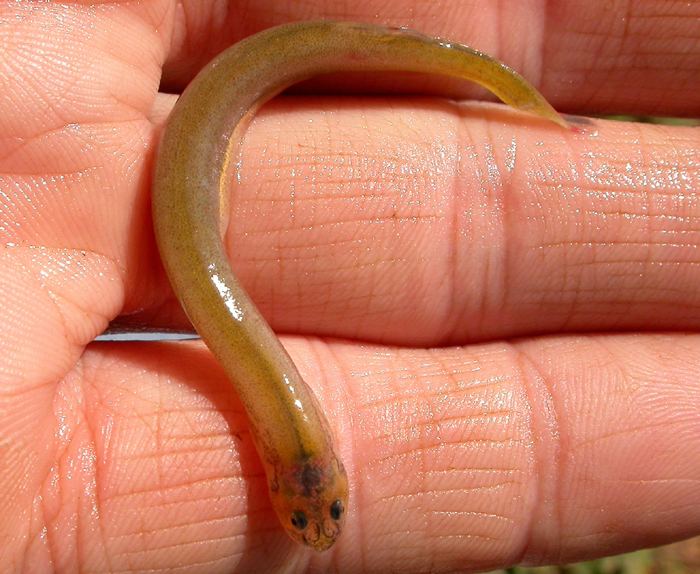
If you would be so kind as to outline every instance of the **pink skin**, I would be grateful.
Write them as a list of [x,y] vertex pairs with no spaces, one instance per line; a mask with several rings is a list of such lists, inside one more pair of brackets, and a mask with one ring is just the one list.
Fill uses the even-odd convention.
[[[185,50],[231,42],[220,31],[242,29],[195,11],[168,13],[169,2],[151,2],[147,10],[124,2],[96,8],[39,4],[29,18],[29,2],[0,9],[6,27],[0,148],[0,285],[0,502],[0,562],[38,571],[80,563],[85,570],[173,568],[214,572],[242,568],[265,570],[291,565],[401,571],[494,568],[515,562],[563,562],[671,541],[700,533],[700,393],[700,357],[697,244],[698,130],[598,122],[565,134],[498,106],[449,103],[435,99],[289,100],[269,105],[252,125],[244,148],[242,181],[231,204],[236,268],[277,329],[301,335],[284,339],[328,415],[353,484],[348,519],[339,545],[320,557],[294,545],[276,523],[240,405],[202,344],[88,344],[120,313],[160,326],[184,324],[158,266],[150,229],[148,203],[153,141],[174,97],[155,95],[163,59],[172,73],[202,64]],[[604,109],[699,114],[700,91],[687,89],[698,72],[683,43],[698,35],[697,18],[676,16],[650,22],[643,14],[625,14],[644,29],[622,44],[631,53],[662,46],[665,65],[629,70],[613,41],[597,46],[600,17],[575,17],[566,5],[549,14],[480,12],[479,22],[461,3],[443,23],[431,15],[400,22],[480,46],[537,80],[557,108],[582,112]],[[246,30],[271,24],[263,1],[246,14]],[[353,14],[303,13],[364,20],[380,10],[370,2]],[[511,33],[516,29],[547,30],[547,41]],[[419,13],[396,5],[395,14]],[[434,90],[456,85],[431,81]],[[578,66],[568,59],[578,46]]]

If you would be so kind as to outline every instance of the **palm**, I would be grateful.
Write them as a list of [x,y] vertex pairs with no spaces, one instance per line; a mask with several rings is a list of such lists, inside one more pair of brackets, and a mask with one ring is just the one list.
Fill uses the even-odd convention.
[[[569,336],[567,332],[634,328],[697,331],[696,204],[687,199],[698,189],[697,133],[596,124],[597,135],[572,140],[490,106],[463,106],[430,100],[372,100],[355,104],[331,100],[274,104],[250,129],[228,239],[237,269],[277,330],[305,335],[284,340],[327,411],[346,455],[353,487],[347,533],[337,550],[349,567],[428,570],[497,566],[525,557],[537,561],[573,559],[697,534],[698,464],[686,453],[698,451],[698,341],[694,335]],[[151,2],[148,9],[106,4],[90,15],[78,6],[12,4],[0,9],[7,30],[0,105],[0,235],[3,247],[0,271],[0,496],[5,518],[0,524],[0,562],[65,569],[77,561],[92,571],[159,568],[268,570],[308,556],[286,539],[269,507],[262,474],[248,436],[245,416],[214,361],[201,343],[90,343],[116,317],[168,328],[187,324],[165,283],[153,241],[149,205],[150,175],[157,132],[175,98],[156,94],[173,24],[167,3]],[[670,113],[700,110],[697,91],[668,100],[647,95],[646,109]],[[199,59],[173,56],[171,79]],[[587,110],[573,94],[561,98],[570,108]],[[620,526],[640,506],[633,530]],[[594,226],[602,241],[586,235]],[[53,26],[55,36],[36,35]]]

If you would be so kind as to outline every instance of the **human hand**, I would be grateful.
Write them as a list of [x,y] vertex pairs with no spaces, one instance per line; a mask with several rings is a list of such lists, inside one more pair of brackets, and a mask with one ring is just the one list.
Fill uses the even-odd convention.
[[[319,556],[291,543],[275,520],[242,410],[219,369],[202,343],[90,343],[117,316],[163,328],[187,325],[159,267],[150,225],[149,192],[154,142],[175,97],[156,93],[164,61],[167,86],[180,86],[220,48],[258,29],[292,19],[323,17],[372,20],[380,5],[339,13],[306,10],[278,15],[265,3],[207,12],[200,1],[185,13],[169,3],[70,5],[25,2],[1,7],[2,63],[1,279],[6,302],[0,314],[0,463],[3,509],[0,562],[32,570],[80,568],[97,571],[159,569],[213,572],[306,569],[437,571],[495,568],[504,564],[565,562],[670,541],[699,533],[700,349],[696,260],[699,166],[697,130],[596,121],[572,134],[491,104],[457,104],[433,98],[279,99],[263,111],[248,131],[227,240],[234,266],[277,331],[294,334],[283,339],[332,422],[353,485],[345,533],[333,550]],[[581,112],[619,111],[698,115],[698,18],[654,13],[581,13],[581,4],[559,4],[548,14],[482,4],[471,10],[444,2],[444,16],[424,15],[391,21],[476,46],[515,66],[561,110]],[[384,75],[372,87],[465,95],[479,93],[454,81]]]

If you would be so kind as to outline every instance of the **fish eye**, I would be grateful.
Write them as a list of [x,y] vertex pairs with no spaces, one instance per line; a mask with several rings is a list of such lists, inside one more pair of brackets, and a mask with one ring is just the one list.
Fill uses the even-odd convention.
[[291,523],[296,529],[300,530],[304,530],[308,524],[308,520],[304,512],[300,511],[294,511],[291,516]]
[[336,521],[340,519],[344,510],[343,504],[341,500],[337,499],[331,504],[330,509],[330,515],[332,519]]

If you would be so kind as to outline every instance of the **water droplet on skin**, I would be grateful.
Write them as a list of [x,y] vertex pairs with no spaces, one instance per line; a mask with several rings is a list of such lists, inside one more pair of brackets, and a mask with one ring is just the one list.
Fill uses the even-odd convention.
[[511,173],[513,172],[515,168],[517,151],[517,146],[515,137],[513,137],[509,145],[506,150],[505,163],[505,167],[508,172]]

